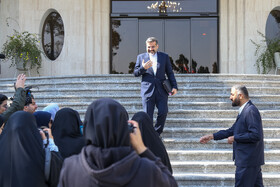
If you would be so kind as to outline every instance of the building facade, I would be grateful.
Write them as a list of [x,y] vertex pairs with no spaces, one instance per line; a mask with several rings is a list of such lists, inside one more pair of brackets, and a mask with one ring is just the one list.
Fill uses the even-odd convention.
[[[145,38],[151,35],[156,36],[159,40],[160,50],[168,53],[172,58],[175,70],[179,73],[219,73],[242,74],[254,74],[258,71],[254,65],[256,61],[255,51],[256,47],[251,40],[259,42],[263,39],[258,33],[258,31],[267,35],[278,30],[278,22],[273,23],[270,12],[280,9],[280,0],[192,0],[166,1],[166,4],[172,2],[178,3],[173,5],[173,9],[164,5],[159,9],[161,1],[122,1],[100,0],[67,1],[47,0],[42,1],[34,0],[0,0],[0,49],[5,42],[8,36],[13,34],[13,29],[39,34],[42,38],[42,50],[45,54],[43,58],[42,67],[37,75],[36,70],[31,70],[31,76],[89,75],[94,74],[128,73],[136,59],[137,54],[145,51]],[[0,78],[13,77],[16,71],[15,67],[9,68],[9,61],[1,60]],[[59,20],[53,25],[53,18]]]

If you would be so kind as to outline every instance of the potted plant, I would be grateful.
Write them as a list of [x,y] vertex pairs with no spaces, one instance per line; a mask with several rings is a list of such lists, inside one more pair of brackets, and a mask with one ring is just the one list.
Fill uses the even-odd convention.
[[256,47],[255,56],[258,56],[257,60],[255,65],[256,65],[258,72],[258,73],[262,72],[262,74],[266,74],[270,72],[270,70],[271,70],[276,67],[275,60],[275,58],[274,57],[276,52],[280,52],[280,39],[278,38],[270,39],[266,37],[265,36],[265,35],[258,31],[258,33],[262,36],[263,40],[261,40],[261,43],[257,43],[251,40],[252,42]]
[[38,74],[40,72],[38,71],[41,66],[42,61],[42,57],[41,56],[42,52],[40,49],[40,43],[38,35],[29,33],[28,31],[20,32],[14,30],[14,34],[12,36],[8,36],[7,40],[4,44],[2,49],[2,53],[6,56],[6,58],[11,60],[11,64],[10,67],[15,66],[19,69],[25,70],[30,69],[36,68]]

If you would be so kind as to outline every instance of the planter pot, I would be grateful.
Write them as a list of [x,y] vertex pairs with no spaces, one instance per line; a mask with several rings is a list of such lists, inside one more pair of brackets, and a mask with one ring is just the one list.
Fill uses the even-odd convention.
[[16,71],[14,75],[15,78],[20,71],[26,73],[28,72],[29,77],[31,76],[30,72],[31,66],[31,62],[29,61],[26,62],[26,65],[24,70],[23,64],[24,62],[22,58],[17,58],[16,61],[16,65],[15,63],[16,69]]
[[279,68],[280,70],[280,52],[275,52],[274,55],[274,59],[276,66],[275,74],[277,74],[278,70]]
[[25,70],[23,65],[24,61],[22,58],[17,58],[16,61],[16,69],[20,71],[23,71],[30,70],[31,64],[31,62],[27,61],[25,68]]

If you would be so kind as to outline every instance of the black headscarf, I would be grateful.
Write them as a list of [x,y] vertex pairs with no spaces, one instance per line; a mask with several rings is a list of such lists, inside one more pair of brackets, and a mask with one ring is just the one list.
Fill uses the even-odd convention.
[[63,108],[57,112],[53,123],[51,128],[55,143],[58,147],[62,157],[65,158],[75,154],[81,153],[80,152],[82,148],[85,144],[85,140],[83,136],[80,131],[80,127],[82,124],[82,122],[78,113],[78,112],[70,108]]
[[0,167],[1,165],[0,174],[0,186],[19,187],[34,186],[38,186],[42,187],[47,186],[45,182],[44,173],[45,155],[43,147],[42,139],[37,128],[35,117],[31,114],[27,112],[22,111],[18,111],[11,115],[0,138]]
[[166,149],[163,143],[159,137],[153,126],[153,122],[147,113],[143,112],[137,112],[132,118],[132,120],[137,121],[139,124],[139,128],[141,132],[142,138],[145,146],[147,146],[156,156],[161,158],[162,162],[167,166],[171,173],[172,173],[172,168],[170,162],[169,157],[167,153]]
[[51,113],[44,111],[35,111],[33,115],[35,116],[37,124],[38,127],[45,126],[49,128],[49,123],[51,119]]
[[97,147],[104,148],[116,147],[125,146],[130,146],[130,141],[128,127],[128,115],[125,109],[121,104],[114,100],[109,98],[104,98],[95,101],[89,106],[85,115],[84,128],[85,128],[84,132],[87,144],[91,144]]
[[108,98],[104,98],[94,101],[88,108],[85,116],[84,127],[84,132],[87,144],[85,151],[87,163],[95,170],[101,170],[108,167],[122,159],[128,155],[133,151],[132,147],[130,145],[130,140],[128,126],[128,116],[127,112],[123,106],[115,100]]

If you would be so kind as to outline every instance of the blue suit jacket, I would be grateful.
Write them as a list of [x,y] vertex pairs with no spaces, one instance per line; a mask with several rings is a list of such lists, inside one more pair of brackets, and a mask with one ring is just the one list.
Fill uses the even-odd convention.
[[166,78],[165,74],[166,74],[171,84],[172,88],[174,88],[178,89],[177,86],[176,80],[173,72],[169,57],[168,55],[162,52],[157,52],[158,61],[157,65],[157,69],[156,76],[154,74],[152,67],[146,70],[144,68],[142,65],[142,62],[143,58],[146,63],[149,59],[149,55],[148,53],[144,53],[137,56],[137,59],[134,71],[134,75],[137,77],[142,75],[141,90],[141,96],[145,98],[147,97],[151,97],[155,89],[158,89],[161,95],[168,95],[164,89],[162,85],[162,83]]
[[226,130],[221,130],[214,134],[214,140],[218,140],[226,138],[230,136],[234,136],[233,151],[233,158],[235,161],[235,165],[241,167],[250,167],[259,166],[264,164],[264,152],[263,131],[262,122],[260,114],[257,108],[254,106],[250,100],[245,106],[243,110],[236,120],[232,127]]

